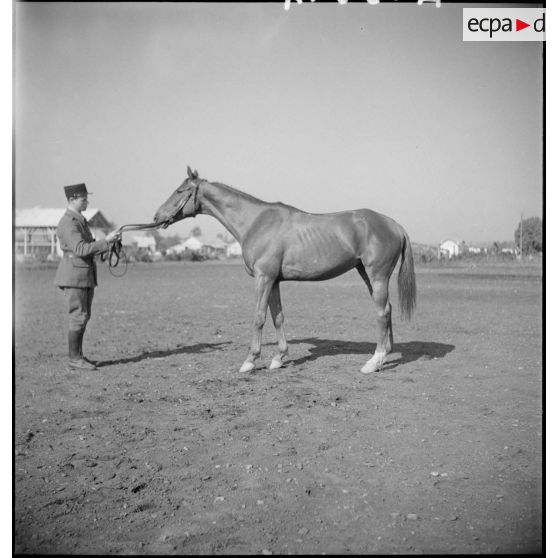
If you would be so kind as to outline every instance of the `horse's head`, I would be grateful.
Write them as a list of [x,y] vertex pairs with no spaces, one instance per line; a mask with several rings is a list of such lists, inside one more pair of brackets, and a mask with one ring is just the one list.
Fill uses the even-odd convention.
[[197,171],[192,171],[188,165],[188,176],[185,180],[158,209],[154,217],[155,222],[161,224],[165,228],[171,224],[185,218],[195,216],[199,211],[198,191],[199,186],[202,181],[199,177]]

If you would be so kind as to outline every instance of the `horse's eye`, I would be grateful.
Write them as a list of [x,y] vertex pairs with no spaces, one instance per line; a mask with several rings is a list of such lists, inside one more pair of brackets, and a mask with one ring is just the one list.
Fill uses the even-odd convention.
[[176,191],[177,193],[181,193],[184,192],[184,191],[186,187],[181,185]]

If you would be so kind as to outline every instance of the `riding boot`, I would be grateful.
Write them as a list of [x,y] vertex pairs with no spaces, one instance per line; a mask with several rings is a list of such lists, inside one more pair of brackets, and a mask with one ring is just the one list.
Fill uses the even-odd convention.
[[68,334],[69,354],[69,366],[75,369],[92,370],[96,370],[96,367],[83,359],[80,352],[83,332],[79,331],[70,330]]
[[85,360],[88,363],[95,366],[97,363],[84,356],[83,351],[83,339],[85,331],[81,333],[81,336],[79,342],[79,352],[81,359]]
[[69,360],[74,361],[81,359],[80,343],[81,345],[82,333],[77,331],[70,330],[68,333],[69,355]]

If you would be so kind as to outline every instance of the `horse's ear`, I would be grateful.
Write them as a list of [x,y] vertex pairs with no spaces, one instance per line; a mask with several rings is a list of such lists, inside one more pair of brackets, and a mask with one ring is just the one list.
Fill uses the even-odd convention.
[[187,168],[188,176],[191,179],[197,179],[199,176],[197,170],[192,171],[189,165],[188,166]]

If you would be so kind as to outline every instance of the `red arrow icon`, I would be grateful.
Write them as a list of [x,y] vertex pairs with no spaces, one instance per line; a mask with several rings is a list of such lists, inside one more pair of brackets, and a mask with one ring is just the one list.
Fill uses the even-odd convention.
[[516,32],[524,29],[531,26],[527,23],[521,20],[516,18]]

